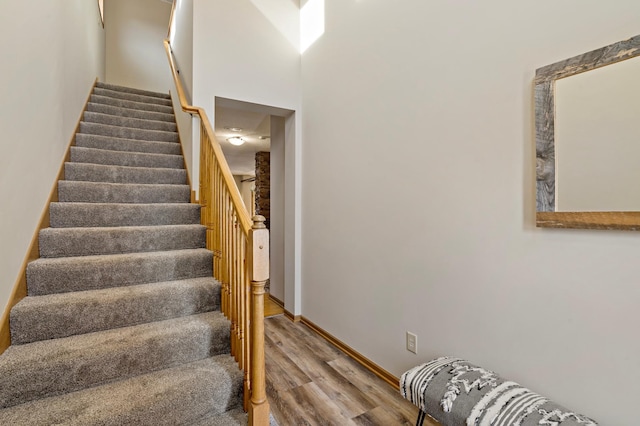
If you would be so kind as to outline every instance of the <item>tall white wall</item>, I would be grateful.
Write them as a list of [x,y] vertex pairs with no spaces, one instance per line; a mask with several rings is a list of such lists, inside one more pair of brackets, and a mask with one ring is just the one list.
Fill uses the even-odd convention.
[[[535,164],[533,80],[536,68],[640,34],[640,3],[634,0],[604,2],[595,0],[446,2],[431,0],[411,0],[403,2],[326,0],[326,33],[303,54],[303,285],[302,314],[397,376],[413,365],[446,354],[463,357],[496,371],[608,425],[637,425],[637,384],[640,379],[640,339],[636,338],[640,317],[640,234],[602,231],[535,229]],[[418,333],[418,356],[405,351],[405,331]]]
[[[289,0],[274,0],[270,2],[258,0],[212,0],[193,3],[193,88],[194,104],[205,108],[210,119],[214,122],[214,103],[216,97],[269,106],[294,111],[287,120],[285,150],[290,159],[301,157],[301,82],[300,55],[296,41],[299,18],[297,2]],[[289,161],[285,166],[285,195],[286,199],[284,239],[285,249],[289,254],[285,263],[285,307],[293,313],[299,314],[301,305],[300,290],[300,229],[301,211],[300,162]],[[198,176],[199,171],[194,154],[193,175]],[[194,153],[199,151],[199,144],[194,137],[193,144]]]
[[[170,37],[170,42],[178,70],[188,103],[192,104],[193,82],[193,0],[176,0]],[[175,89],[172,84],[171,88],[174,107],[186,164],[191,179],[192,189],[196,190],[199,184],[199,176],[193,174],[194,161],[198,161],[200,153],[193,150],[193,139],[199,137],[199,121],[188,114],[181,111],[181,106]]]
[[157,0],[107,0],[105,5],[106,59],[106,81],[114,84],[167,93],[172,86],[171,76],[163,44],[163,40],[167,37],[171,8],[170,4]]
[[2,140],[3,153],[0,157],[0,232],[0,309],[4,310],[55,180],[66,150],[95,78],[104,79],[104,32],[101,25],[97,2],[82,0],[54,0],[46,1],[24,0],[3,3],[0,15],[0,34],[3,42],[3,59],[0,63],[0,74],[4,82],[0,85],[0,133]]

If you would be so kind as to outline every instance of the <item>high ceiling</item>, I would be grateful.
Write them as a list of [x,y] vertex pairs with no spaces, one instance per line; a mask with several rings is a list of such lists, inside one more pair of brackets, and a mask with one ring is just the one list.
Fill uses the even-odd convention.
[[[260,136],[270,136],[270,115],[268,114],[216,106],[215,111],[215,134],[222,148],[231,170],[234,175],[246,175],[255,176],[255,153],[262,151],[270,151],[270,139],[259,140]],[[234,146],[226,140],[233,136],[239,136],[246,141],[242,146]],[[229,130],[238,127],[241,131]]]

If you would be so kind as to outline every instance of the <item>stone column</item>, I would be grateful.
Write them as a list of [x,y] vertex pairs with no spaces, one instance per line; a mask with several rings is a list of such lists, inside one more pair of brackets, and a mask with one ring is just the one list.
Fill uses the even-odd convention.
[[[256,210],[255,214],[263,216],[265,219],[265,225],[267,229],[270,229],[270,152],[257,152],[255,158],[255,173],[256,177],[255,184],[255,206]],[[270,286],[270,281],[267,279],[265,286],[265,291],[269,292]]]
[[255,159],[256,173],[255,188],[255,193],[256,215],[264,216],[266,220],[265,223],[267,229],[270,229],[270,152],[257,152]]

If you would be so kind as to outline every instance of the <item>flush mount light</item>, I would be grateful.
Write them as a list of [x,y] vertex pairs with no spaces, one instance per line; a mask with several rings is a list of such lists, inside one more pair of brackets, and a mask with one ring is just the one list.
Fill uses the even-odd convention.
[[233,132],[242,132],[243,130],[242,128],[236,127],[223,127],[227,130],[229,130]]
[[239,146],[245,143],[245,140],[240,137],[229,137],[231,138],[227,138],[227,141],[233,145],[238,146]]
[[270,136],[259,136],[258,138],[259,140],[263,140],[270,139]]

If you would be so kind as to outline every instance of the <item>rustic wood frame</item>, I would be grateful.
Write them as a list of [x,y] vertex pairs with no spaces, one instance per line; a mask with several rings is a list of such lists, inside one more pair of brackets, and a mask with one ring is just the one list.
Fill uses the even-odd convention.
[[640,212],[555,212],[556,163],[555,158],[555,84],[557,80],[640,56],[640,35],[629,39],[537,69],[534,82],[535,86],[536,140],[536,226],[541,227],[566,228],[600,229],[640,230]]

